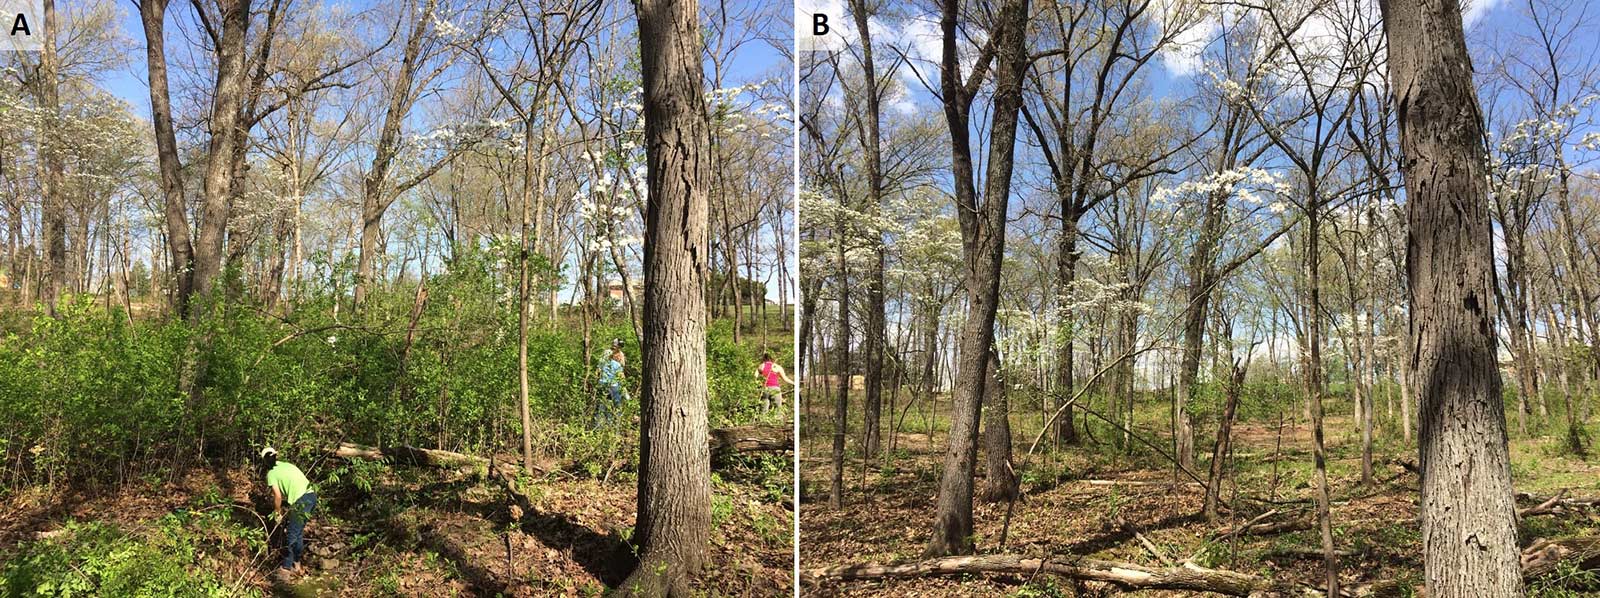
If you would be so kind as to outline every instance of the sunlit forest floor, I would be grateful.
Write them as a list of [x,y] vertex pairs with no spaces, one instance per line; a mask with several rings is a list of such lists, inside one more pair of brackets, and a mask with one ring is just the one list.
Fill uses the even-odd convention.
[[[1142,445],[1130,452],[1118,447],[1111,428],[1095,426],[1097,443],[1025,456],[1038,428],[1038,417],[1013,415],[1014,443],[1022,493],[1006,528],[1006,503],[975,505],[975,539],[980,553],[1081,556],[1161,567],[1191,559],[1200,566],[1238,571],[1313,586],[1322,583],[1321,544],[1316,528],[1273,534],[1251,534],[1213,541],[1217,531],[1274,510],[1262,523],[1314,518],[1311,429],[1304,421],[1285,421],[1280,438],[1277,422],[1243,421],[1236,425],[1232,469],[1221,496],[1230,505],[1213,526],[1203,516],[1204,489],[1198,484],[1174,484],[1171,463]],[[932,438],[914,415],[895,440],[897,449],[867,468],[853,451],[846,465],[846,508],[828,508],[831,418],[821,397],[813,397],[814,415],[802,418],[801,569],[872,562],[916,561],[929,536],[946,438],[945,420],[935,418]],[[1344,585],[1397,581],[1401,587],[1421,584],[1421,539],[1417,522],[1418,477],[1406,467],[1415,463],[1416,453],[1394,431],[1375,447],[1375,482],[1369,486],[1360,485],[1360,438],[1348,412],[1326,419],[1333,525]],[[803,580],[803,593],[820,596],[1092,596],[1094,589],[1056,578],[998,574],[817,584]],[[1568,497],[1600,497],[1600,462],[1565,454],[1554,437],[1512,439],[1513,473],[1517,490],[1547,497],[1565,489]],[[1600,527],[1596,512],[1526,517],[1520,528],[1524,548],[1539,539],[1594,534]],[[1166,423],[1166,407],[1151,405],[1137,413],[1141,435],[1169,448],[1171,437],[1151,430]],[[1212,441],[1198,438],[1197,474],[1205,476]],[[1533,596],[1583,596],[1554,588],[1532,587]],[[1146,591],[1135,595],[1188,595],[1181,592]],[[861,427],[852,422],[851,449]],[[980,454],[978,486],[982,484],[983,459]]]

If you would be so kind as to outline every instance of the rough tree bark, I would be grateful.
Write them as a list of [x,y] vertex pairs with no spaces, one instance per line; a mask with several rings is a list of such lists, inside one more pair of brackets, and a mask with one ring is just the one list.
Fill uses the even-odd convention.
[[1231,429],[1235,419],[1239,397],[1242,391],[1246,372],[1245,368],[1235,362],[1225,390],[1225,405],[1212,453],[1204,503],[1204,514],[1208,522],[1214,523],[1218,517],[1218,505],[1223,475],[1223,463],[1230,450]]
[[230,218],[234,144],[245,142],[244,135],[236,134],[235,128],[244,126],[241,109],[244,99],[247,75],[245,64],[246,47],[251,19],[251,0],[224,0],[219,2],[221,24],[216,55],[215,91],[212,98],[208,123],[208,146],[202,180],[202,208],[194,251],[193,293],[204,298],[211,290],[222,269],[227,227]]
[[[995,21],[993,54],[980,57],[970,81],[962,77],[958,55],[957,21],[960,4],[957,0],[943,0],[941,23],[943,38],[940,76],[945,114],[951,138],[953,176],[958,217],[962,235],[969,311],[961,332],[958,376],[953,402],[951,422],[932,532],[924,553],[925,558],[972,553],[972,501],[980,413],[984,397],[984,369],[992,345],[1017,126],[1022,100],[1021,89],[1029,58],[1026,51],[1026,23],[1029,0],[1004,0]],[[969,125],[971,102],[991,58],[995,63],[989,150],[983,204],[978,204],[974,178]]]
[[688,579],[703,567],[711,520],[705,339],[707,318],[704,291],[708,278],[708,186],[710,182],[709,121],[704,99],[701,62],[702,45],[697,3],[687,0],[641,0],[636,8],[642,61],[649,200],[646,217],[644,324],[638,516],[635,537],[640,563],[613,595],[689,597]]
[[[883,350],[886,333],[885,294],[885,249],[880,231],[873,230],[871,242],[875,255],[867,281],[867,323],[863,349],[865,353],[865,406],[863,424],[863,454],[865,459],[874,459],[878,454],[881,442],[881,430]],[[868,23],[868,10],[864,0],[851,0],[851,10],[860,40],[866,112],[863,116],[861,129],[867,180],[866,213],[876,215],[882,204],[883,182],[880,141],[880,91],[873,56],[872,40]]]
[[53,0],[43,0],[43,40],[39,63],[34,82],[36,95],[46,119],[40,132],[39,157],[39,178],[42,206],[42,226],[48,266],[48,277],[41,290],[47,313],[54,315],[57,303],[63,294],[69,275],[67,264],[67,204],[64,185],[64,169],[58,120],[61,115],[59,99],[59,59],[56,47],[56,35],[59,28]]
[[1434,598],[1523,595],[1500,375],[1498,370],[1493,308],[1495,279],[1483,152],[1485,137],[1464,36],[1460,4],[1452,0],[1379,0],[1389,43],[1389,67],[1397,106],[1404,179],[1408,195],[1407,292],[1410,305],[1410,367],[1420,403],[1421,525],[1427,593]]
[[997,353],[991,348],[985,375],[986,383],[983,438],[986,457],[985,484],[980,496],[983,501],[993,503],[1010,501],[1017,497],[1019,489],[1018,479],[1013,466],[1011,431],[1009,425],[1009,408],[1006,389],[1007,381],[1003,375]]

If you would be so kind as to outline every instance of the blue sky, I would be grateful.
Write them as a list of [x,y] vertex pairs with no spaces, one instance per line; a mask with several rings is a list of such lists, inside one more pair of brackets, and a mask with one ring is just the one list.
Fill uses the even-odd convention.
[[[138,14],[130,3],[117,2],[115,8],[119,13],[120,33],[128,47],[128,63],[124,67],[103,75],[99,84],[107,91],[129,103],[135,115],[145,119],[149,117],[149,91],[144,50],[144,35]],[[789,59],[765,40],[756,39],[742,45],[734,52],[727,66],[725,85],[732,86],[763,80],[777,80],[784,89],[789,87],[793,71]],[[182,58],[194,45],[192,39],[197,30],[192,6],[184,2],[175,2],[168,8],[166,28],[168,59],[172,73],[174,103],[179,104]],[[761,9],[765,6],[757,0],[745,2],[703,3],[702,19],[714,19],[720,6],[725,7],[732,15]],[[375,6],[371,0],[330,0],[324,3],[332,7],[341,7],[353,13],[365,10]],[[789,24],[781,19],[767,20],[768,26],[779,30],[771,36],[783,36],[786,40]],[[773,277],[768,289],[769,298],[776,300],[778,296],[777,278]],[[795,243],[789,244],[790,273],[794,271]],[[789,294],[792,301],[796,294],[791,276]],[[770,233],[763,231],[762,244],[770,243]],[[758,277],[768,276],[765,268],[758,268]],[[561,292],[564,297],[572,291],[569,286]],[[787,17],[788,12],[776,12],[777,17]],[[303,7],[308,3],[302,0],[295,4]],[[711,64],[707,61],[708,75]]]

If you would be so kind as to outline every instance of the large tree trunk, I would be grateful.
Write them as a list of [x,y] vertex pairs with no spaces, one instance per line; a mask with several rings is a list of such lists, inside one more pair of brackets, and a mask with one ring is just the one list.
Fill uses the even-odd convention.
[[48,265],[46,281],[41,290],[47,313],[54,315],[57,303],[64,293],[69,276],[67,260],[67,205],[64,186],[64,170],[59,120],[61,116],[58,79],[59,61],[56,45],[56,34],[59,27],[53,0],[42,0],[44,36],[35,86],[36,95],[45,117],[40,135],[38,168],[42,207],[42,231]]
[[985,375],[986,382],[983,438],[986,457],[985,484],[980,496],[982,501],[994,503],[1014,500],[1017,496],[1019,487],[1012,461],[1012,439],[1009,424],[1009,407],[1007,399],[1006,384],[996,352],[991,348]]
[[[874,229],[869,242],[876,254],[868,274],[867,289],[867,323],[863,349],[866,354],[865,375],[865,396],[863,457],[869,460],[879,455],[881,440],[882,383],[886,330],[885,299],[885,250],[881,231]],[[883,182],[880,141],[880,94],[873,56],[872,40],[868,24],[868,11],[864,0],[851,0],[851,10],[860,39],[861,59],[864,80],[865,110],[862,121],[864,154],[868,188],[864,213],[877,215],[882,205]]]
[[[1074,407],[1069,403],[1074,393],[1074,341],[1076,334],[1074,312],[1064,304],[1057,315],[1062,319],[1058,324],[1064,332],[1057,350],[1057,364],[1055,397],[1057,404],[1067,404],[1057,423],[1055,438],[1059,444],[1074,446],[1080,444],[1075,423]],[[1072,204],[1070,197],[1063,199],[1063,223],[1058,244],[1057,267],[1057,283],[1062,302],[1066,302],[1074,282],[1079,255],[1077,247],[1079,212],[1070,208]]]
[[649,198],[646,217],[644,325],[638,516],[634,538],[640,561],[636,570],[614,592],[626,596],[690,596],[688,580],[703,567],[711,520],[710,455],[707,449],[706,310],[704,291],[708,275],[707,186],[710,182],[709,121],[704,102],[701,61],[702,47],[697,3],[684,0],[640,0],[637,11],[642,61]]
[[212,99],[208,135],[210,140],[202,178],[203,201],[198,234],[194,250],[194,271],[193,292],[203,298],[210,293],[222,269],[227,227],[230,218],[235,144],[247,141],[236,129],[248,126],[240,116],[246,90],[245,50],[251,18],[251,0],[221,1],[221,28],[216,56],[217,62],[214,93]]
[[971,94],[960,72],[957,49],[957,0],[944,0],[941,24],[943,36],[941,81],[946,117],[952,141],[952,172],[955,183],[957,209],[963,239],[969,312],[963,327],[959,353],[960,364],[933,528],[923,556],[934,557],[973,552],[972,501],[980,413],[984,397],[984,369],[992,345],[1009,197],[1018,117],[1022,102],[1022,85],[1028,62],[1025,39],[1029,0],[1005,0],[995,22],[995,69],[989,147],[983,204],[976,202],[969,125]]
[[1523,595],[1493,312],[1495,277],[1485,184],[1484,135],[1458,3],[1450,0],[1379,0],[1390,44],[1389,65],[1398,110],[1403,173],[1408,195],[1407,290],[1411,308],[1409,361],[1420,402],[1421,525],[1427,593],[1434,598]]

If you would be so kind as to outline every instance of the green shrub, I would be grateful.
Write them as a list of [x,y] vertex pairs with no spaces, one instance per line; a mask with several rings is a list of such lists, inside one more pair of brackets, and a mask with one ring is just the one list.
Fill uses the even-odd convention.
[[163,519],[155,532],[148,535],[131,534],[106,523],[68,524],[59,537],[25,544],[8,559],[3,571],[4,593],[9,596],[71,597],[88,596],[191,597],[254,596],[260,594],[251,588],[222,579],[200,564],[197,549],[202,543],[200,536],[185,527],[185,517],[174,515]]
[[[87,299],[64,305],[57,317],[35,316],[20,330],[0,336],[0,418],[11,423],[0,436],[0,456],[10,469],[0,482],[8,487],[47,483],[113,485],[208,458],[214,462],[240,464],[263,444],[272,444],[289,455],[318,453],[337,440],[383,445],[404,443],[479,454],[519,447],[520,428],[515,271],[494,251],[465,251],[447,269],[425,281],[428,298],[410,337],[416,283],[374,289],[355,316],[348,305],[349,264],[314,260],[311,283],[287,314],[267,314],[244,298],[195,308],[207,315],[194,322],[171,319],[135,320]],[[585,462],[609,462],[620,437],[635,435],[641,351],[626,311],[612,310],[588,321],[572,306],[552,323],[542,311],[528,329],[528,383],[535,442],[541,451]],[[749,424],[758,416],[755,334],[733,343],[731,321],[716,321],[707,336],[710,421],[715,426]],[[628,406],[617,427],[590,431],[601,395],[595,384],[598,367],[612,338],[624,339]],[[773,346],[774,356],[788,364],[790,343]],[[195,392],[186,392],[182,381],[192,378]]]

